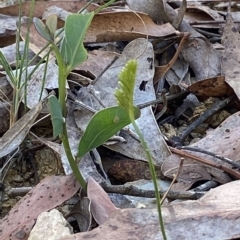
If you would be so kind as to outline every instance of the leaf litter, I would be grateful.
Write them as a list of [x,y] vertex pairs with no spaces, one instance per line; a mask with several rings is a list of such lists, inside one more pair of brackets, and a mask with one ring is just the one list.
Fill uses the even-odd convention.
[[[96,111],[117,104],[114,95],[119,73],[128,59],[136,58],[139,64],[134,99],[136,105],[143,106],[141,116],[137,122],[149,145],[161,181],[169,185],[165,177],[172,179],[179,175],[168,196],[178,192],[178,199],[187,193],[198,192],[202,182],[208,183],[214,181],[218,187],[196,201],[175,202],[165,201],[163,211],[165,225],[168,237],[174,239],[193,239],[226,239],[239,235],[238,223],[239,207],[237,200],[239,186],[238,151],[239,101],[238,73],[238,47],[239,37],[238,28],[235,24],[239,12],[223,13],[210,8],[207,1],[187,6],[183,3],[170,4],[160,1],[127,0],[128,10],[123,7],[111,7],[96,15],[84,40],[90,57],[83,65],[77,66],[69,76],[68,122],[71,149],[76,153],[79,139],[89,120]],[[89,180],[88,197],[91,201],[90,213],[88,200],[84,203],[75,206],[73,213],[81,229],[89,230],[94,226],[90,214],[102,226],[86,233],[79,233],[62,239],[83,238],[98,239],[125,239],[135,234],[136,239],[162,239],[158,227],[157,213],[155,209],[119,209],[115,207],[118,203],[112,197],[113,204],[109,199],[108,195],[98,184],[102,185],[106,190],[111,188],[125,194],[124,201],[131,195],[127,188],[136,190],[138,183],[128,182],[129,186],[122,185],[117,189],[113,182],[119,184],[144,178],[149,179],[149,174],[145,170],[146,157],[133,129],[130,126],[121,130],[118,135],[106,142],[104,146],[85,155],[79,166],[85,179]],[[80,187],[70,175],[71,170],[61,145],[47,138],[41,133],[32,128],[38,115],[43,114],[41,102],[38,104],[40,91],[43,99],[50,91],[57,89],[57,67],[53,61],[48,66],[48,72],[45,88],[41,89],[43,78],[41,66],[31,78],[29,84],[28,106],[31,110],[25,115],[10,129],[3,128],[1,157],[5,157],[19,147],[22,152],[24,141],[31,128],[35,131],[38,143],[45,144],[56,152],[62,163],[64,171],[68,176],[55,176],[43,179],[44,187],[40,183],[14,206],[1,222],[1,233],[4,239],[26,239],[37,217],[41,212],[50,210],[73,196]],[[14,51],[3,47],[11,47],[16,29],[15,23],[17,18],[19,4],[8,6],[3,2],[0,9],[1,17],[1,50],[14,68],[16,60]],[[62,13],[76,12],[86,5],[85,1],[75,2],[37,1],[33,15],[45,19],[48,15],[53,13],[59,16],[58,25],[63,27],[64,19]],[[46,43],[31,25],[30,32],[30,49],[37,54]],[[9,92],[2,88],[1,102],[6,103],[11,99]],[[28,16],[30,3],[23,4],[23,15]],[[21,37],[26,40],[27,27],[23,23]],[[211,110],[213,117],[204,119],[204,113]],[[97,9],[97,4],[89,4],[88,11]],[[104,154],[110,154],[111,161],[106,163]],[[226,24],[224,28],[220,26],[224,21],[224,13],[226,17]],[[191,106],[194,96],[199,103]],[[217,105],[221,106],[216,114],[213,108]],[[184,156],[183,166],[179,173],[179,166]],[[79,206],[86,208],[85,212],[78,211]],[[70,181],[66,191],[64,180]],[[137,193],[143,195],[148,191],[144,189]],[[1,66],[1,78],[6,75]],[[212,97],[216,98],[209,104],[207,100]],[[178,141],[185,133],[184,142]],[[52,201],[46,200],[50,193]],[[172,136],[167,132],[174,129]],[[179,142],[189,146],[179,146]],[[34,199],[38,199],[33,204],[29,204]],[[0,116],[5,116],[3,109]],[[193,95],[189,98],[188,91]],[[41,129],[41,124],[35,127]]]

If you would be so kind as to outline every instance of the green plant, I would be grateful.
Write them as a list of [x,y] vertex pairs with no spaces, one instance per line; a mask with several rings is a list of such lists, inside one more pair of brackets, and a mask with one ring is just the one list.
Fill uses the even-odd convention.
[[[67,75],[73,70],[75,66],[85,61],[87,57],[87,53],[83,45],[83,40],[88,26],[89,26],[94,15],[92,12],[85,14],[72,14],[67,17],[65,25],[65,36],[61,43],[60,51],[55,43],[56,20],[56,16],[52,16],[47,20],[45,25],[39,20],[35,20],[35,25],[39,33],[50,42],[56,55],[59,69],[59,101],[55,96],[51,96],[49,100],[50,102],[51,114],[54,131],[55,136],[59,135],[63,143],[68,160],[75,176],[86,191],[86,184],[78,168],[77,161],[73,156],[69,144],[65,120],[66,116],[66,107],[65,102],[66,92],[65,88]],[[80,159],[88,152],[104,143],[112,136],[124,127],[131,123],[139,137],[142,145],[146,153],[152,178],[154,185],[158,208],[159,221],[164,240],[166,238],[161,211],[160,196],[157,183],[155,170],[150,152],[142,134],[135,121],[140,115],[140,110],[133,105],[134,86],[136,77],[137,64],[136,60],[130,60],[122,71],[119,77],[119,82],[120,88],[116,90],[115,96],[117,97],[118,106],[107,108],[100,111],[95,114],[90,121],[83,135],[80,140],[78,150],[78,158]],[[79,31],[74,27],[79,26]]]
[[57,27],[57,15],[51,15],[46,21],[46,25],[39,19],[35,18],[34,23],[37,30],[50,44],[55,53],[59,69],[58,74],[59,96],[59,100],[54,96],[49,97],[54,136],[60,136],[70,165],[75,176],[78,180],[83,188],[86,190],[86,184],[78,168],[77,163],[74,158],[71,151],[69,143],[66,124],[65,120],[66,116],[66,105],[65,101],[66,95],[66,80],[69,73],[79,64],[83,62],[87,59],[87,52],[83,45],[83,40],[87,29],[90,24],[92,19],[94,15],[94,12],[84,14],[71,14],[67,17],[64,28],[65,33],[64,37],[60,43],[60,50],[55,42],[55,34]]
[[152,157],[146,142],[141,132],[136,123],[134,115],[135,109],[134,105],[133,104],[133,94],[137,68],[137,61],[135,60],[129,60],[125,67],[119,76],[120,80],[119,82],[120,88],[116,90],[115,96],[116,96],[118,103],[118,105],[122,107],[127,110],[129,116],[132,124],[138,136],[145,151],[148,160],[151,177],[153,181],[157,203],[158,209],[159,221],[162,233],[164,239],[168,239],[166,237],[163,220],[161,210],[161,201],[160,194],[158,190],[157,179]]
[[140,109],[133,105],[134,88],[136,76],[137,66],[137,60],[129,60],[123,69],[119,76],[119,88],[116,90],[115,95],[117,99],[118,105],[113,107],[104,109],[96,113],[91,120],[88,125],[86,130],[83,135],[80,141],[78,151],[78,155],[81,159],[87,152],[103,143],[107,140],[114,134],[125,126],[131,123],[133,126],[137,134],[146,153],[149,165],[150,171],[154,186],[158,209],[159,222],[162,233],[164,239],[168,239],[166,237],[163,220],[161,212],[161,201],[160,194],[158,188],[156,174],[151,154],[142,134],[138,127],[135,120],[140,116]]
[[[28,73],[27,71],[28,59],[29,41],[30,23],[32,19],[34,9],[35,1],[36,0],[32,0],[31,2],[29,14],[29,20],[27,26],[27,32],[26,37],[23,54],[21,57],[19,52],[20,44],[21,39],[20,41],[21,24],[18,24],[18,29],[16,35],[16,69],[15,74],[2,52],[0,50],[0,64],[2,65],[6,72],[13,88],[13,98],[10,110],[10,128],[13,126],[18,119],[18,111],[20,104],[20,103],[23,99],[21,92],[22,91],[24,92],[23,97],[24,95],[24,102],[27,103],[27,87]],[[19,15],[18,22],[21,23],[22,11],[22,0],[20,0],[19,9]]]
[[[71,14],[67,17],[64,28],[64,36],[60,44],[60,50],[55,41],[57,25],[57,16],[53,15],[48,17],[45,25],[39,18],[34,18],[34,23],[39,34],[49,42],[56,56],[59,71],[58,72],[59,97],[51,96],[49,99],[54,136],[60,136],[71,168],[75,176],[85,191],[86,189],[86,184],[78,167],[78,162],[73,155],[70,148],[65,120],[67,111],[65,102],[66,96],[66,80],[68,75],[75,67],[83,62],[87,59],[87,52],[83,44],[84,37],[94,15],[94,11],[86,14]],[[112,135],[110,135],[105,132],[105,138],[100,138],[99,143],[101,144],[114,134],[114,130],[118,131],[123,127],[129,124],[131,120],[124,118],[117,121],[118,117],[112,115],[115,122],[115,128],[111,131]],[[83,153],[81,157],[89,150],[83,149]],[[111,115],[113,111],[106,110]],[[111,0],[106,4],[109,4],[115,0]],[[101,115],[101,112],[97,114],[97,116]],[[103,128],[107,125],[105,124]]]

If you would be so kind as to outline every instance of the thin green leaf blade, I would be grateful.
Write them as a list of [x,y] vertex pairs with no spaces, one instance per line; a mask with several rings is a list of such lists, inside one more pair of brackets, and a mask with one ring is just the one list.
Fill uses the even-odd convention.
[[86,32],[91,22],[94,15],[94,11],[90,13],[84,14],[70,14],[67,18],[65,24],[65,36],[63,41],[62,42],[60,51],[65,61],[65,62],[68,66],[69,72],[73,69],[78,65],[87,60],[87,52],[85,48],[84,47],[83,43]]
[[[105,142],[111,137],[123,128],[131,123],[127,110],[119,106],[115,106],[113,107],[107,108],[100,111],[95,114],[90,121],[85,132],[84,133],[80,141],[78,151],[78,157],[82,157],[90,150],[99,146]],[[140,117],[140,110],[136,107],[134,107],[134,115],[136,119]]]
[[49,102],[51,115],[51,119],[53,127],[53,133],[54,137],[59,136],[57,135],[62,134],[63,130],[63,124],[65,120],[62,114],[61,108],[58,100],[55,95],[49,97]]

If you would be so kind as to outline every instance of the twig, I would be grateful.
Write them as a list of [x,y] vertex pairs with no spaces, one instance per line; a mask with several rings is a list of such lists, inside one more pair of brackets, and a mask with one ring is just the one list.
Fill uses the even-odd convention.
[[186,137],[198,126],[202,123],[209,117],[224,107],[231,101],[233,100],[234,96],[232,96],[223,100],[218,100],[207,110],[201,115],[193,122],[178,136],[172,139],[181,145]]
[[178,149],[174,148],[169,146],[170,151],[183,157],[185,157],[190,158],[202,163],[213,167],[216,168],[220,169],[230,174],[238,179],[240,179],[240,174],[239,172],[222,165],[218,164],[215,163],[209,160],[205,159],[202,158],[194,155],[188,152]]
[[[125,195],[142,197],[153,198],[155,197],[155,191],[153,190],[145,190],[139,189],[131,185],[132,186],[118,185],[111,185],[105,182],[102,186],[105,191],[109,193],[117,193]],[[185,191],[169,191],[167,195],[167,198],[172,199],[179,199],[192,200],[196,200],[203,196],[206,193],[202,191],[201,192]],[[160,195],[164,197],[165,191],[159,191]]]
[[207,151],[203,149],[191,147],[185,146],[176,147],[179,149],[183,149],[187,150],[192,151],[203,153],[214,157],[219,159],[239,169],[240,169],[240,164],[228,158],[221,156],[209,151]]
[[100,78],[109,68],[118,58],[116,55],[113,60],[109,63],[99,75],[93,80],[92,85],[96,84],[96,83]]
[[218,186],[218,183],[215,181],[211,180],[209,181],[208,181],[203,184],[202,184],[199,186],[193,189],[190,190],[194,191],[207,191],[211,189],[212,188],[214,188]]
[[160,204],[162,205],[165,199],[169,193],[172,187],[179,175],[181,171],[183,165],[184,159],[185,158],[181,158],[181,159],[178,170],[177,174],[175,175],[168,189],[163,196],[161,201]]
[[[164,101],[163,97],[162,96],[160,97],[155,100],[147,102],[142,104],[138,104],[137,107],[141,109],[142,109],[149,106],[161,103],[165,102]],[[166,96],[166,98],[168,102],[175,99],[183,96],[187,94],[187,92],[180,92],[180,93],[169,95],[171,96]]]

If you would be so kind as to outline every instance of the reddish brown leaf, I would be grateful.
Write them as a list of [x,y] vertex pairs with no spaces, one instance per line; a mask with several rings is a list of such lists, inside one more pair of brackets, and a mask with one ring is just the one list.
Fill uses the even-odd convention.
[[67,176],[52,176],[48,177],[43,180],[15,205],[8,214],[4,217],[0,223],[0,240],[19,240],[19,235],[21,235],[21,240],[26,240],[39,214],[43,212],[43,211],[47,211],[61,204],[71,197],[76,193],[79,188],[79,184],[75,178],[71,175]]
[[88,197],[91,201],[90,207],[91,211],[92,214],[97,223],[100,225],[102,224],[109,218],[110,214],[118,209],[115,206],[111,201],[108,195],[96,181],[91,177],[88,180],[88,186],[87,191]]

